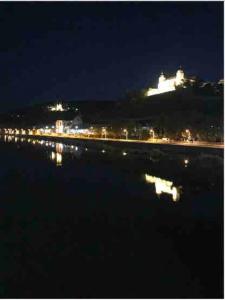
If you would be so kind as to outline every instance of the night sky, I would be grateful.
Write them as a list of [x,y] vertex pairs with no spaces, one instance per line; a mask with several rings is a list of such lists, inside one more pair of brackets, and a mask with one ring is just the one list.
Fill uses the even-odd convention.
[[156,84],[159,74],[162,70],[166,73],[173,74],[181,64],[186,73],[190,75],[197,75],[206,80],[217,81],[223,77],[223,2],[80,2],[29,2],[25,3],[11,2],[0,2],[0,96],[1,110],[60,99],[65,101],[82,100],[114,100],[122,97],[126,91],[140,89]]

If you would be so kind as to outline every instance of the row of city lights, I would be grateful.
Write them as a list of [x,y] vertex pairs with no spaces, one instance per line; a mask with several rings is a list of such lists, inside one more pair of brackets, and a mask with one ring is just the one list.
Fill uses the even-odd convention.
[[[4,128],[4,133],[8,134],[23,135],[34,135],[55,134],[63,134],[63,128],[62,128],[59,133],[57,130],[57,126],[45,126],[45,128],[41,128],[37,129],[33,128],[34,129],[19,129],[15,128],[15,129],[8,128]],[[78,130],[78,126],[75,126],[75,129],[72,129],[66,133],[68,134],[72,134],[77,133],[82,134],[87,134],[88,136],[93,135],[94,131],[92,126],[88,129],[82,129]],[[184,131],[186,135],[186,141],[191,141],[192,137],[191,131],[188,128]],[[101,132],[101,137],[107,139],[108,133],[108,131],[106,127],[102,127]],[[155,139],[155,131],[152,127],[149,131],[150,138]],[[126,140],[128,140],[128,133],[129,135],[128,129],[124,128],[125,129],[121,129],[122,131],[125,136]],[[162,138],[162,140],[169,140],[166,138]]]
[[[31,142],[33,143],[31,144],[39,144],[47,146],[54,147],[56,146],[57,149],[56,150],[61,153],[63,152],[63,146],[65,146],[61,143],[56,143],[48,141],[40,140],[41,141],[36,140],[33,140],[29,138],[27,139],[28,143]],[[187,167],[189,163],[189,159],[185,157],[184,162],[185,167]],[[71,149],[75,149],[75,151],[77,151],[79,150],[78,146],[71,145],[70,147]],[[122,151],[122,155],[125,156],[129,155],[128,154],[126,151]],[[99,152],[104,153],[106,153],[106,151],[107,150],[103,149]],[[20,140],[21,142],[25,141],[25,138],[21,138]],[[15,136],[15,142],[19,141],[18,140],[17,136],[16,138]],[[88,149],[86,146],[85,151],[88,151]],[[11,138],[9,135],[8,138]]]

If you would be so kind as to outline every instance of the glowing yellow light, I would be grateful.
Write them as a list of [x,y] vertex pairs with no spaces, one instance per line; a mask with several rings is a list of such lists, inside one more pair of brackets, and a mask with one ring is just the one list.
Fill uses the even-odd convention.
[[185,164],[188,164],[189,162],[188,158],[187,160],[186,158],[184,161]]
[[61,143],[56,143],[56,152],[61,153],[63,152],[63,144]]
[[56,153],[56,164],[57,166],[61,166],[62,164],[62,154],[60,153]]
[[157,195],[159,195],[162,193],[166,193],[172,195],[172,198],[174,202],[178,201],[180,199],[180,195],[179,190],[177,187],[173,186],[173,182],[169,181],[153,176],[146,174],[145,173],[145,178],[146,182],[155,184],[155,190]]
[[128,154],[125,152],[122,153],[124,157],[125,156]]
[[55,152],[52,152],[51,155],[51,159],[54,160],[55,160],[56,154],[55,156]]

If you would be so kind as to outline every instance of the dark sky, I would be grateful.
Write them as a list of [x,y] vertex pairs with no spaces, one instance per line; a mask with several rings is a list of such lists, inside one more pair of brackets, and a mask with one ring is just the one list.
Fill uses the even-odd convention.
[[216,81],[223,77],[223,2],[92,2],[0,2],[0,97],[2,110],[23,105],[59,99],[68,101],[93,99],[100,100],[113,100],[123,95],[128,90],[141,89],[156,83],[159,74],[162,70],[173,74],[181,64],[188,75],[197,75],[207,80]]

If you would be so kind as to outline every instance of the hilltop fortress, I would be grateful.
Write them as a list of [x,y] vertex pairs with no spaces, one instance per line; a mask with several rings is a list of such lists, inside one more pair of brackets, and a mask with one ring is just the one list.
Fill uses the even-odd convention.
[[161,74],[159,78],[158,84],[158,88],[149,88],[146,94],[148,96],[164,93],[176,90],[177,87],[181,87],[185,88],[185,84],[188,80],[189,81],[193,83],[194,81],[193,79],[189,79],[185,78],[184,72],[181,67],[177,70],[176,75],[177,76],[166,78],[163,72]]

